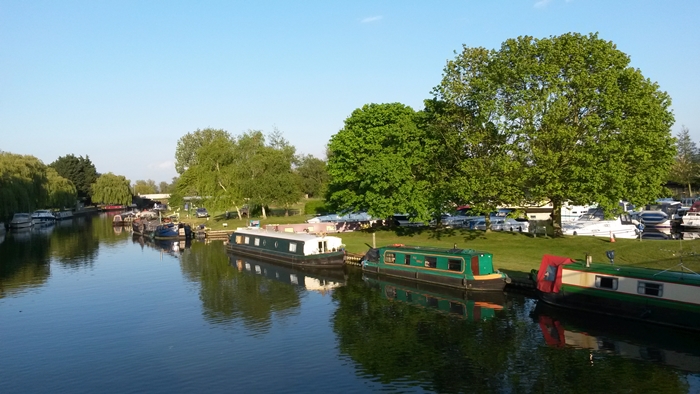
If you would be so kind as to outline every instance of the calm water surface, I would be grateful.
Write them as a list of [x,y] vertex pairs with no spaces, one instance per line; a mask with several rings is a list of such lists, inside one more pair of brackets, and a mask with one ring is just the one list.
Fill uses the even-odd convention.
[[67,221],[48,229],[6,233],[0,244],[0,393],[191,392],[376,392],[633,393],[640,392],[683,393],[700,391],[700,342],[695,334],[541,308],[534,300],[518,294],[464,294],[366,276],[352,269],[310,273],[227,255],[221,242],[153,243],[113,229],[106,217],[95,216]]

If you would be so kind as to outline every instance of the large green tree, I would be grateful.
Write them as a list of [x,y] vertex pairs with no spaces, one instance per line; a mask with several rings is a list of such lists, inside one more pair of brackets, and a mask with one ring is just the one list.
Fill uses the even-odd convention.
[[130,185],[130,181],[123,176],[111,173],[102,174],[93,185],[92,190],[93,201],[108,204],[114,204],[129,205],[132,201],[132,194]]
[[555,233],[560,234],[560,207],[565,200],[580,204],[597,203],[609,213],[614,213],[621,198],[640,206],[660,196],[675,152],[670,128],[674,120],[669,96],[630,65],[630,59],[611,42],[600,39],[596,34],[584,35],[571,33],[542,39],[522,37],[505,41],[498,51],[467,47],[445,66],[442,83],[434,89],[435,100],[432,107],[438,110],[435,135],[443,138],[446,152],[454,152],[450,160],[460,160],[459,176],[482,184],[477,189],[468,184],[459,192],[463,198],[495,203],[552,202]]
[[190,167],[198,163],[197,156],[198,150],[203,146],[210,145],[211,141],[217,138],[230,138],[229,134],[225,130],[219,129],[206,128],[201,130],[199,129],[193,132],[188,133],[178,140],[175,153],[175,163],[176,171],[181,175]]
[[49,194],[47,188],[48,180],[45,166],[40,160],[33,156],[15,154],[7,152],[0,152],[0,217],[10,218],[15,212],[31,212],[35,209],[47,207]]
[[55,168],[59,175],[71,181],[74,185],[77,191],[79,198],[89,201],[91,196],[92,185],[97,180],[98,174],[94,165],[86,154],[84,158],[81,156],[76,157],[72,154],[60,157],[48,166]]
[[55,169],[51,167],[46,167],[47,182],[46,187],[48,194],[48,206],[57,208],[74,207],[77,200],[77,191],[74,185],[68,180],[60,176]]
[[298,164],[295,169],[300,179],[300,186],[303,193],[310,197],[318,197],[323,195],[327,186],[328,180],[328,174],[325,161],[310,155],[300,155],[297,159]]
[[148,179],[150,180],[138,180],[134,183],[133,188],[133,193],[137,195],[146,194],[155,194],[158,190],[154,180]]
[[431,209],[434,205],[433,191],[428,176],[432,158],[431,153],[425,144],[426,135],[424,129],[418,126],[418,116],[412,108],[399,103],[389,104],[369,104],[355,110],[345,121],[344,127],[332,137],[328,146],[328,169],[329,179],[327,199],[332,208],[365,211],[376,217],[389,217],[397,213],[412,213],[416,218],[425,220],[432,214]]
[[682,126],[681,130],[677,136],[675,161],[673,164],[671,172],[671,179],[688,187],[688,196],[692,196],[692,184],[696,182],[699,176],[700,168],[700,163],[698,163],[698,150],[696,145],[691,138],[687,127]]

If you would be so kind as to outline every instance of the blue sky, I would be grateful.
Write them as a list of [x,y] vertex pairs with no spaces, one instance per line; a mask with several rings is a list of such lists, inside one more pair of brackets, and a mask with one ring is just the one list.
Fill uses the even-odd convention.
[[700,15],[700,1],[598,1],[594,0],[454,1],[256,1],[27,1],[3,0],[0,4],[0,150],[36,156],[47,164],[66,154],[88,155],[100,173],[113,172],[134,180],[170,181],[176,174],[173,163],[177,139],[199,128],[222,128],[236,136],[248,130],[279,131],[301,152],[324,158],[325,145],[353,110],[369,103],[401,102],[420,111],[432,88],[439,83],[445,63],[464,45],[497,48],[506,39],[528,34],[539,38],[571,32],[597,32],[631,57],[631,64],[672,96],[675,118],[674,135],[686,124],[695,142],[700,144],[700,110],[696,92],[700,84],[700,30],[695,19]]

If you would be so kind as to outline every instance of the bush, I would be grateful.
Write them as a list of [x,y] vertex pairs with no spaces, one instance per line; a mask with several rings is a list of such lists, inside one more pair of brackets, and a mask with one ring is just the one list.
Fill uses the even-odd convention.
[[324,200],[313,200],[306,203],[304,207],[304,213],[314,215],[323,214],[329,212]]

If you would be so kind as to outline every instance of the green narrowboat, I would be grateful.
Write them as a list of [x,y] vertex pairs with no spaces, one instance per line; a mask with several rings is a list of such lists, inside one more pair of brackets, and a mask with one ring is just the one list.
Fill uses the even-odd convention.
[[260,228],[249,227],[247,228],[238,228],[231,234],[226,247],[229,252],[270,262],[288,264],[293,266],[325,268],[340,267],[344,266],[345,253],[341,238],[333,236],[319,235],[303,233],[294,233],[271,231]]
[[391,276],[467,290],[483,290],[502,291],[510,279],[506,274],[494,269],[493,262],[493,257],[491,253],[470,249],[422,247],[418,246],[407,246],[400,244],[395,244],[389,246],[370,249],[362,259],[362,270]]
[[700,277],[697,273],[632,267],[617,266],[611,263],[596,263],[557,256],[545,255],[536,276],[537,291],[540,301],[553,305],[583,311],[622,317],[687,329],[700,330]]

